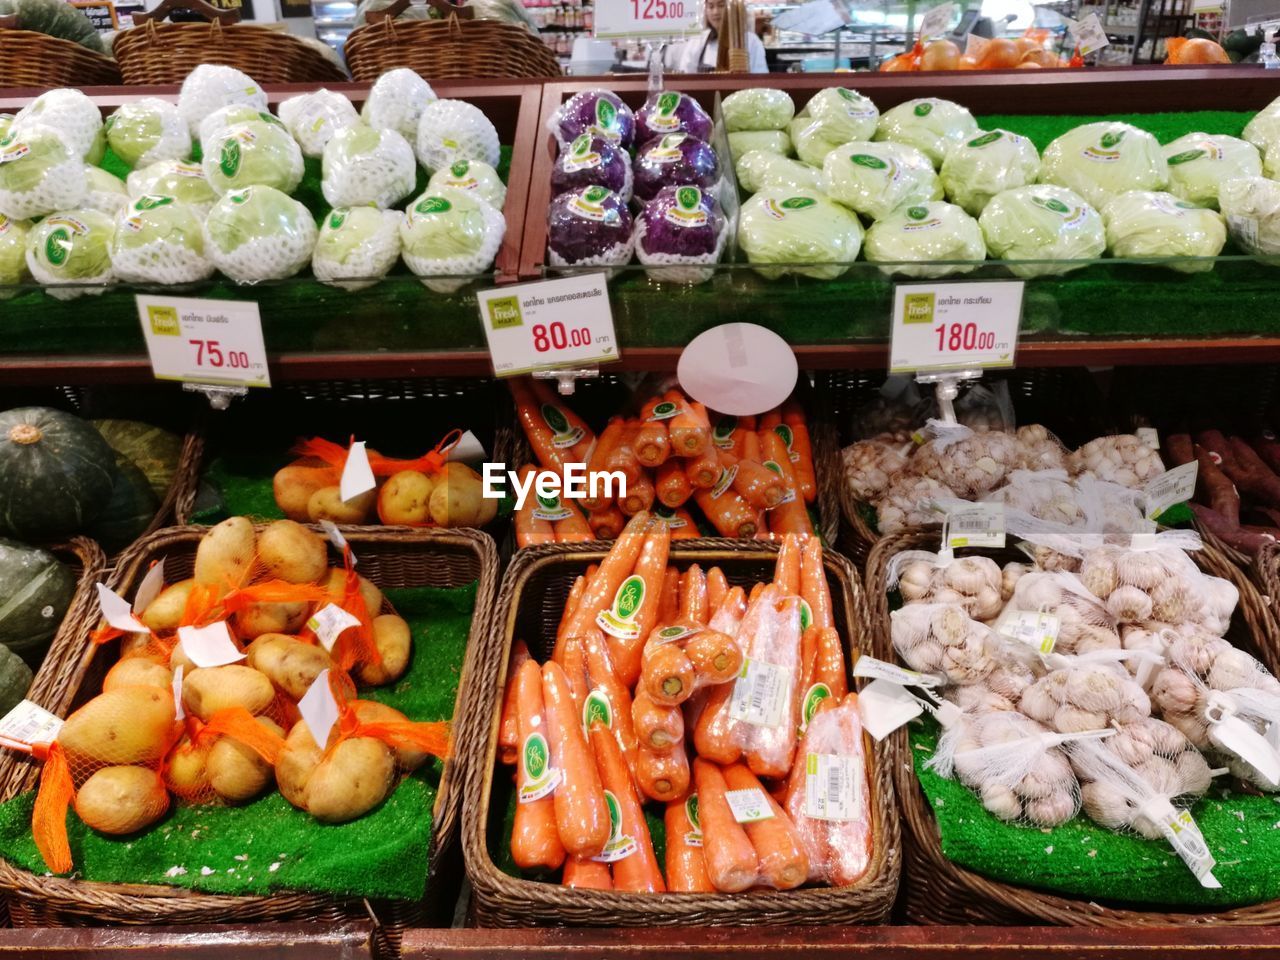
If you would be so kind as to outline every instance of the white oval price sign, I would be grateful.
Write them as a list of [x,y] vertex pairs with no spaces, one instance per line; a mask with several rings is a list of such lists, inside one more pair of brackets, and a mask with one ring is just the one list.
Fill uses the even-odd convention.
[[698,33],[702,27],[702,0],[596,0],[594,10],[594,37],[602,38],[651,37],[655,38],[676,37]]
[[900,284],[895,287],[889,365],[891,373],[1013,367],[1021,318],[1024,286],[1023,281],[992,281],[988,282],[925,284]]

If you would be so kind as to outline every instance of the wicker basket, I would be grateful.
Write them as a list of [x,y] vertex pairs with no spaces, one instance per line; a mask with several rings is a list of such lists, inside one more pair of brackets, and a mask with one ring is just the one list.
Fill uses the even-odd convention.
[[[555,544],[522,550],[507,571],[492,619],[490,648],[495,658],[469,688],[467,752],[477,759],[468,771],[463,818],[463,848],[473,892],[472,909],[479,926],[582,925],[647,926],[772,924],[847,924],[884,922],[893,903],[900,869],[897,817],[883,747],[876,744],[870,752],[869,771],[872,779],[874,856],[865,878],[852,887],[722,894],[675,894],[653,895],[578,890],[513,877],[501,871],[490,856],[490,841],[501,844],[505,800],[492,806],[499,726],[507,660],[514,636],[520,635],[540,660],[550,648],[571,583],[589,564],[599,562],[606,552],[602,546]],[[672,564],[720,565],[731,583],[749,584],[772,577],[777,549],[772,543],[710,539],[673,542]],[[866,629],[862,594],[856,573],[844,559],[829,551],[824,556],[835,618],[846,641],[850,663],[859,654]]]
[[[97,883],[31,874],[0,861],[0,886],[7,898],[15,926],[87,926],[104,924],[160,924],[365,921],[372,913],[380,924],[375,935],[382,957],[398,956],[400,938],[406,926],[449,924],[460,877],[459,851],[455,836],[468,755],[459,749],[445,765],[436,802],[431,854],[432,867],[424,902],[376,901],[303,893],[250,896],[212,895],[170,887]],[[364,574],[382,587],[432,586],[456,587],[479,581],[472,629],[459,683],[458,705],[467,701],[471,677],[489,668],[487,625],[498,573],[496,550],[487,534],[464,530],[441,532],[390,528],[343,528]],[[61,631],[36,679],[31,698],[62,717],[99,691],[101,678],[117,656],[115,646],[95,647],[88,636],[100,620],[91,583],[77,598],[75,623]],[[121,557],[110,585],[124,595],[131,595],[154,560],[164,557],[170,578],[189,577],[204,528],[179,527],[161,530],[137,544]],[[10,753],[0,758],[0,801],[35,786],[39,765]],[[455,742],[462,743],[465,720],[456,713]]]
[[494,20],[461,20],[454,14],[446,20],[419,20],[399,21],[389,18],[366,24],[354,30],[345,42],[345,56],[354,81],[371,82],[388,70],[405,67],[432,81],[483,78],[507,79],[561,76],[558,60],[547,45],[521,26]]
[[[935,821],[915,773],[905,728],[888,738],[893,778],[903,815],[907,870],[905,884],[905,914],[911,922],[929,924],[973,924],[1024,925],[1031,922],[1118,928],[1175,924],[1274,924],[1280,922],[1280,901],[1203,913],[1177,912],[1156,908],[1144,910],[1081,900],[992,880],[952,863],[943,853]],[[1227,637],[1259,658],[1273,673],[1280,670],[1280,649],[1275,621],[1260,595],[1241,571],[1208,545],[1191,555],[1205,572],[1231,581],[1240,590],[1240,602]],[[940,545],[938,534],[911,533],[884,538],[872,551],[867,570],[868,600],[872,621],[873,655],[893,661],[886,579],[890,560],[898,553],[910,549],[937,550]]]
[[6,87],[30,87],[42,91],[52,87],[67,86],[85,87],[118,85],[121,81],[120,70],[115,61],[105,55],[91,51],[79,43],[34,31],[15,29],[16,17],[0,17],[0,79]]
[[1261,592],[1263,599],[1269,606],[1275,619],[1280,623],[1280,542],[1264,545],[1250,565],[1249,570]]

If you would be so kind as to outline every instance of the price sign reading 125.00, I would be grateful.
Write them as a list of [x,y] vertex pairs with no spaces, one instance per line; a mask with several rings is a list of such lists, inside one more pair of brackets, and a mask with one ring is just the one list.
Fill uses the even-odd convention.
[[890,362],[890,371],[894,373],[1013,367],[1021,316],[1024,285],[1023,281],[992,281],[987,282],[898,285],[895,289]]
[[480,291],[478,297],[482,325],[488,342],[496,376],[504,377],[569,366],[583,366],[619,360],[605,274],[591,274]]
[[594,35],[598,38],[650,37],[659,38],[677,37],[697,33],[701,28],[702,0],[596,0],[594,11]]
[[258,305],[252,302],[137,295],[137,306],[154,373],[157,379],[240,387],[269,387],[270,383]]

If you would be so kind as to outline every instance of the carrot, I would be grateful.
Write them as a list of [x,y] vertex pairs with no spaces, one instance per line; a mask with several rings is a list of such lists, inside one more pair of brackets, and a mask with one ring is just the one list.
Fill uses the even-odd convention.
[[808,504],[816,499],[816,476],[812,452],[811,440],[805,416],[799,403],[793,399],[787,401],[782,408],[783,424],[774,427],[774,431],[783,438],[789,451],[800,494]]
[[516,680],[521,665],[531,658],[527,646],[523,640],[517,638],[512,645],[507,671],[507,679],[500,725],[499,745],[500,749],[500,762],[511,765],[516,763],[520,740],[517,709]]
[[628,486],[640,479],[643,474],[643,469],[636,458],[634,444],[639,431],[638,421],[625,421],[619,440],[605,461],[605,470],[621,472],[626,479]]
[[703,848],[702,833],[698,815],[697,794],[691,794],[682,801],[673,801],[667,805],[664,817],[666,839],[665,862],[667,885],[668,891],[690,893],[715,891],[708,875]]
[[719,449],[740,458],[746,455],[743,451],[743,443],[746,436],[754,432],[756,428],[756,420],[754,416],[735,417],[728,415],[720,415],[712,430],[712,442]]
[[799,731],[804,732],[812,716],[829,698],[830,691],[819,687],[815,682],[814,675],[816,666],[818,638],[822,628],[812,626],[802,633],[800,652],[800,671],[797,684],[793,687],[793,694],[797,700],[795,712],[799,719]]
[[780,477],[762,465],[758,460],[738,459],[728,453],[721,453],[720,457],[726,471],[730,472],[733,489],[754,508],[762,510],[776,506],[784,496],[784,486]]
[[670,750],[655,751],[642,748],[638,751],[636,777],[641,792],[651,799],[661,802],[667,802],[684,796],[688,791],[690,780],[689,761],[685,750],[682,745]]
[[626,496],[620,499],[619,506],[623,513],[628,516],[651,509],[655,501],[656,493],[653,482],[647,476],[643,475],[634,481],[628,481],[626,488]]
[[726,797],[727,783],[721,771],[715,764],[700,758],[694,761],[694,780],[698,803],[698,812],[703,834],[703,850],[708,876],[715,888],[723,892],[742,892],[756,883],[760,865],[756,850],[743,827],[735,819]]
[[722,684],[734,679],[742,668],[742,652],[734,639],[716,630],[703,630],[691,637],[685,644],[684,653],[692,665],[695,676],[695,684]]
[[[588,477],[608,471],[608,464],[622,438],[626,428],[626,421],[619,417],[613,417],[608,422],[597,443],[587,464]],[[588,496],[580,500],[581,506],[589,512],[604,510],[609,502],[606,498]]]
[[584,650],[586,671],[593,693],[603,695],[609,706],[607,725],[612,730],[629,767],[635,769],[637,742],[632,719],[633,711],[632,697],[626,685],[620,682],[610,659],[609,650],[604,637],[598,629],[592,629],[588,634],[580,639]]
[[752,588],[748,597],[748,604],[754,604],[759,596],[767,586],[763,583],[757,582]]
[[[736,638],[748,606],[745,592],[742,587],[733,587],[726,592],[718,604],[713,607],[714,611],[708,625],[711,630],[715,630]],[[712,575],[718,572],[718,568],[713,568]]]
[[641,413],[642,423],[634,444],[638,462],[643,466],[650,468],[656,468],[666,461],[670,455],[670,439],[666,417],[655,416],[655,409],[664,402],[660,398],[653,398],[646,404]]
[[679,616],[680,594],[680,576],[679,571],[669,566],[664,574],[661,599],[657,618],[657,622],[661,624],[670,624]]
[[733,791],[755,790],[762,794],[773,816],[743,824],[746,834],[757,856],[761,880],[777,889],[793,889],[806,882],[809,872],[809,860],[799,833],[784,810],[763,787],[755,775],[743,764],[734,764],[721,771],[727,789]]
[[694,746],[698,755],[718,763],[733,763],[741,757],[741,748],[737,736],[737,722],[730,717],[729,711],[734,685],[726,683],[713,687],[694,727]]
[[[786,671],[784,675],[789,685],[797,683],[801,668],[800,599],[794,596],[781,596],[778,586],[770,584],[747,612],[739,632],[751,660],[771,664]],[[757,776],[776,779],[785,776],[790,769],[795,756],[799,718],[795,711],[798,705],[793,686],[788,686],[783,711],[775,725],[744,724],[742,750],[747,763]]]
[[710,444],[710,427],[705,408],[702,404],[686,400],[678,391],[669,391],[666,397],[682,404],[682,411],[669,421],[668,426],[671,443],[672,455],[686,458],[700,456]]
[[843,700],[848,694],[848,680],[843,647],[839,633],[835,628],[822,628],[818,637],[814,671],[814,676],[817,681],[826,684],[836,699]]
[[722,570],[718,567],[713,567],[707,572],[708,607],[713,612],[720,609],[725,597],[729,591],[727,580]]
[[764,465],[782,477],[786,490],[782,502],[769,511],[768,520],[770,532],[777,534],[795,533],[805,535],[813,535],[812,526],[803,500],[797,493],[797,485],[787,451],[781,437],[771,431],[760,437],[763,453],[767,458]]
[[587,744],[564,670],[556,663],[546,663],[542,669],[546,731],[552,765],[559,770],[561,779],[553,794],[557,828],[566,851],[577,856],[597,856],[603,849],[610,834],[610,818],[601,783]]
[[565,671],[576,708],[581,714],[592,686],[589,680],[585,647],[581,637],[566,637],[563,646],[563,658],[557,661]]
[[561,662],[563,654],[563,646],[566,634],[565,629],[572,615],[579,605],[586,586],[587,578],[580,574],[575,580],[565,604],[557,630],[555,647],[551,658],[557,662]]
[[654,852],[643,810],[628,768],[612,734],[604,724],[598,721],[591,724],[590,740],[604,789],[614,798],[619,815],[619,822],[616,828],[620,838],[630,838],[635,848],[632,852],[612,862],[613,889],[631,892],[663,892],[665,887]]
[[663,706],[677,706],[689,698],[694,690],[695,669],[692,663],[677,643],[665,643],[654,648],[645,661],[641,678],[641,686],[654,702]]
[[674,509],[661,506],[655,508],[654,517],[670,528],[672,540],[693,539],[699,538],[701,534],[693,517],[686,509],[680,508]]
[[563,625],[564,635],[582,635],[595,624],[597,616],[608,607],[623,582],[635,566],[636,560],[645,541],[645,531],[648,521],[647,515],[639,514],[631,520],[621,532],[597,570],[589,579],[578,605]]
[[509,381],[518,419],[533,452],[543,467],[549,469],[562,469],[567,461],[565,450],[556,446],[553,440],[555,434],[542,415],[540,405],[532,391],[529,378],[519,377]]
[[619,537],[627,521],[626,517],[616,505],[610,504],[601,510],[589,512],[587,516],[588,523],[592,530],[597,540],[612,540]]
[[569,516],[553,522],[553,526],[556,542],[587,542],[595,540],[595,536],[588,522],[579,509],[575,506],[562,500],[569,512]]
[[778,553],[773,583],[777,584],[785,595],[799,595],[801,583],[801,545],[797,537],[789,535],[784,538]]
[[[550,521],[534,516],[539,503],[535,497],[527,497],[523,505],[515,513],[515,530],[518,547],[522,548],[555,541],[554,529]],[[536,472],[534,465],[526,465],[520,469],[519,474],[522,481],[529,475]]]
[[613,889],[612,877],[608,864],[584,857],[570,857],[565,860],[562,885],[578,889],[607,890]]
[[782,421],[780,410],[777,407],[759,416],[757,431],[762,435],[768,432],[772,432]]
[[834,628],[834,618],[830,590],[823,561],[823,548],[820,540],[815,537],[805,542],[801,552],[800,585],[800,594],[808,607],[810,624],[826,628]]
[[655,495],[662,504],[673,509],[683,506],[693,494],[694,488],[686,475],[683,461],[676,459],[668,461],[658,468],[655,485]]
[[[565,462],[586,463],[596,440],[595,434],[582,418],[562,403],[545,382],[531,378],[529,382],[533,394],[540,405],[540,413],[545,422],[557,433],[552,442],[563,448],[567,443],[569,451]],[[564,424],[557,424],[557,415]],[[572,443],[568,443],[571,438],[575,438]]]
[[[613,662],[620,680],[630,688],[639,677],[644,642],[656,624],[669,551],[670,535],[665,525],[652,525],[639,550],[632,574],[620,583],[607,609],[600,612],[596,622],[610,637],[609,644]],[[636,518],[645,518],[647,524],[647,514],[641,513]]]
[[[726,471],[721,463],[718,451],[710,444],[702,453],[688,458],[684,461],[685,467],[685,475],[689,483],[695,490],[717,488],[720,482],[725,476]],[[731,476],[723,482],[732,481]]]
[[720,536],[732,538],[752,538],[759,528],[756,512],[735,491],[727,490],[717,497],[713,496],[712,491],[703,489],[695,492],[695,501]]
[[550,769],[550,759],[545,732],[542,674],[536,663],[526,658],[514,676],[516,693],[519,742],[523,745],[518,751],[517,784],[521,794],[515,810],[511,843],[513,861],[522,869],[557,869],[564,861],[566,853],[558,832],[554,799],[550,793],[538,797],[539,790],[525,788],[535,784],[541,774]]
[[694,563],[687,569],[680,582],[680,606],[679,617],[682,622],[690,624],[706,625],[710,613],[707,592],[706,578],[700,566]]
[[684,720],[682,711],[676,707],[660,706],[650,698],[644,688],[639,687],[632,702],[633,726],[638,743],[644,748],[656,751],[669,750],[680,743],[684,736]]

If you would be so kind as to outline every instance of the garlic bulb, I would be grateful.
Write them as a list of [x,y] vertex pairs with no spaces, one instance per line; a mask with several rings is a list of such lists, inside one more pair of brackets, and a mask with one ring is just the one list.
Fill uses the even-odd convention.
[[876,440],[866,440],[852,444],[841,451],[844,481],[847,489],[856,501],[873,501],[885,492],[894,478],[906,468],[908,459],[898,446]]
[[1016,469],[1033,471],[1046,470],[1064,470],[1066,466],[1067,452],[1059,440],[1044,425],[1032,424],[1019,427],[1015,435],[1017,445],[1014,465]]
[[1001,593],[1002,574],[999,567],[989,557],[973,556],[944,561],[936,554],[925,551],[906,551],[894,557],[889,569],[888,584],[891,589],[896,585],[906,603],[929,602],[961,605],[970,617],[977,620],[991,620],[999,614],[1003,605]]
[[1011,561],[1002,568],[1001,591],[1002,600],[1007,601],[1012,597],[1018,581],[1032,569],[1029,565]]
[[957,499],[955,492],[933,479],[921,476],[901,475],[893,480],[882,496],[875,502],[878,518],[879,533],[885,536],[916,528],[940,525],[944,515],[932,507],[933,501],[940,500]]
[[1040,471],[1016,470],[1011,473],[1006,484],[983,498],[989,502],[1001,502],[1009,510],[1019,511],[1040,520],[1070,528],[1084,521],[1084,510],[1079,502],[1076,490],[1068,480],[1066,471],[1049,469]]
[[1141,488],[1150,480],[1165,470],[1157,452],[1133,434],[1096,438],[1068,456],[1067,465],[1073,476],[1087,476],[1114,483],[1133,489]]
[[1019,711],[1030,718],[1047,724],[1060,733],[1077,733],[1149,716],[1151,709],[1151,702],[1145,691],[1115,663],[1083,663],[1053,670],[1024,690],[1019,702]]
[[1075,575],[1064,572],[1034,572],[1021,577],[1007,608],[1012,611],[1051,613],[1059,619],[1059,626],[1054,652],[1071,655],[1088,653],[1100,650],[1119,649],[1121,644],[1115,620]]
[[[910,461],[910,470],[918,476],[929,477],[947,486],[963,499],[973,499],[990,492],[1004,481],[1015,459],[1016,441],[1011,435],[1002,432],[976,433],[950,425],[950,432],[923,444]],[[936,422],[931,420],[931,426],[937,431]],[[952,440],[953,435],[960,435],[962,439]]]
[[954,604],[911,604],[891,613],[891,638],[898,655],[911,669],[928,674],[943,674],[949,684],[977,684],[998,667],[994,655],[998,644],[989,628],[969,618],[963,608]]

